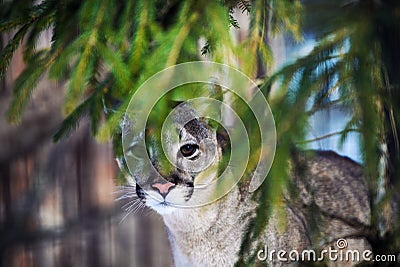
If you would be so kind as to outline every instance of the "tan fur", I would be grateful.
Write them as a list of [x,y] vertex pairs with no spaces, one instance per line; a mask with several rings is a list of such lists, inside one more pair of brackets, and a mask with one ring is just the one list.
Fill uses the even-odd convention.
[[[252,246],[247,258],[256,255],[260,249],[256,244],[262,244],[270,250],[296,250],[301,253],[305,249],[323,250],[330,247],[334,248],[337,239],[345,238],[349,245],[347,249],[358,249],[361,253],[370,247],[365,237],[370,220],[370,212],[367,188],[362,172],[362,167],[348,158],[342,157],[333,152],[314,151],[316,153],[300,153],[293,156],[291,164],[291,180],[281,205],[274,209],[263,232]],[[165,202],[161,203],[159,192],[149,185],[146,194],[138,186],[140,194],[146,204],[160,213],[167,228],[176,266],[233,266],[238,259],[238,255],[245,231],[254,215],[257,205],[245,185],[237,186],[222,198],[202,207],[179,208],[166,204],[169,200],[186,197],[189,204],[200,196],[213,196],[210,192],[196,186],[196,177],[192,178],[193,174],[181,169],[170,172],[169,176],[163,178],[177,185],[165,197]],[[208,173],[202,181],[211,181],[217,175],[216,168],[221,156],[221,143],[215,131],[203,121],[195,120],[186,125],[186,129],[179,128],[182,139],[176,144],[170,143],[170,151],[177,162],[184,162],[180,166],[195,166],[196,162],[183,157],[178,148],[190,141],[199,143],[200,155],[199,162],[204,162],[207,153],[214,150],[208,150],[201,146],[201,140],[208,139],[218,145],[217,161],[206,171],[196,174],[198,179],[202,174]],[[135,178],[141,175],[155,179],[159,179],[155,173],[135,169]],[[162,166],[157,161],[157,153],[149,153],[155,158],[150,159],[162,174]],[[326,262],[334,266],[352,266],[355,262]],[[274,266],[287,266],[288,262],[274,261],[268,263]],[[171,130],[171,135],[180,132]],[[267,263],[256,260],[260,264]],[[295,266],[296,262],[289,263]],[[263,182],[269,183],[268,179]]]
[[[308,169],[306,175],[302,178],[294,174],[294,181],[300,189],[299,198],[286,200],[284,205],[272,215],[263,236],[259,236],[261,243],[267,245],[269,250],[276,250],[283,249],[287,251],[295,249],[299,251],[312,248],[321,249],[333,245],[338,238],[346,238],[350,249],[358,249],[362,251],[371,248],[362,234],[369,222],[370,217],[366,187],[361,174],[361,167],[348,159],[340,157],[332,152],[322,152],[307,163]],[[216,202],[200,208],[183,208],[174,213],[162,216],[167,227],[173,251],[176,266],[233,266],[238,258],[237,254],[242,241],[242,236],[249,220],[253,216],[256,205],[250,198],[251,195],[246,192],[241,192],[236,188],[223,198]],[[338,262],[332,266],[352,266],[347,262]],[[311,222],[313,219],[317,219],[317,225],[313,230]],[[284,266],[288,264],[275,261],[274,266]],[[283,210],[287,218],[278,218]]]

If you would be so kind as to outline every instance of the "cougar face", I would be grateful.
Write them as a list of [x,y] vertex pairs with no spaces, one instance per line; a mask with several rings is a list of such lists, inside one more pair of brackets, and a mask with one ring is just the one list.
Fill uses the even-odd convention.
[[139,148],[135,146],[135,142],[133,142],[132,151],[136,156],[138,163],[146,157],[150,158],[151,166],[146,166],[139,163],[134,171],[133,176],[136,181],[136,191],[139,198],[147,205],[161,214],[168,214],[174,212],[183,207],[188,207],[197,206],[200,201],[204,202],[211,189],[206,186],[217,177],[222,150],[218,141],[217,135],[217,131],[211,127],[206,119],[195,117],[193,120],[193,115],[189,109],[182,107],[175,114],[172,119],[173,123],[163,132],[163,137],[165,141],[163,146],[160,137],[160,126],[154,125],[146,129],[145,133],[141,138],[146,138],[146,147],[147,153],[143,151],[139,152]]

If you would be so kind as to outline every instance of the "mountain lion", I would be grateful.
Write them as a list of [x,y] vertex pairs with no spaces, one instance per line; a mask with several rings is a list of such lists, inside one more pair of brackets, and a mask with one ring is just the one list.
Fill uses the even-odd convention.
[[[198,201],[213,197],[214,191],[218,190],[218,185],[211,182],[222,171],[221,164],[225,155],[229,154],[230,142],[228,135],[205,118],[199,117],[186,121],[185,116],[192,112],[188,106],[181,106],[173,119],[175,129],[168,129],[166,153],[170,155],[171,164],[162,153],[161,144],[154,139],[158,130],[149,129],[132,139],[128,153],[137,158],[145,155],[150,157],[152,168],[147,167],[138,159],[137,167],[131,171],[131,184],[137,182],[136,191],[141,201],[161,215],[165,223],[172,248],[175,266],[233,266],[238,260],[244,235],[254,217],[257,204],[248,188],[248,183],[239,183],[222,197],[205,205],[198,205]],[[254,259],[254,264],[278,266],[297,265],[303,262],[322,261],[319,256],[324,256],[325,264],[339,266],[353,265],[355,262],[343,260],[327,259],[328,250],[358,250],[362,256],[363,251],[369,250],[370,246],[363,234],[370,222],[370,210],[367,189],[362,172],[362,167],[350,159],[329,151],[315,151],[311,152],[298,152],[291,163],[292,183],[294,189],[288,189],[282,202],[269,216],[268,222],[263,232],[251,246],[251,250],[243,255],[245,259]],[[146,138],[146,150],[136,146],[141,138]],[[347,244],[339,248],[338,239]],[[133,125],[125,122],[126,130]],[[305,250],[309,259],[302,257]],[[310,249],[315,250],[315,257],[311,254]],[[211,156],[211,163],[204,167],[205,162],[209,162]],[[268,177],[263,183],[269,183]],[[154,178],[163,176],[161,180]]]

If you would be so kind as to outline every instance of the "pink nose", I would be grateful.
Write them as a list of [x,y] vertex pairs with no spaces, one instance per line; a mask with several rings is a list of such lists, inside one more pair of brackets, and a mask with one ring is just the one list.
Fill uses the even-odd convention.
[[163,184],[161,183],[156,183],[152,184],[152,187],[157,189],[161,195],[165,198],[166,196],[173,187],[176,185],[170,182],[167,182]]

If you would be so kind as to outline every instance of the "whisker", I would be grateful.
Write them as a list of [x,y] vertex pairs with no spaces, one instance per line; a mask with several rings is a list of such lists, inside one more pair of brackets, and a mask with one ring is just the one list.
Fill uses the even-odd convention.
[[138,199],[133,199],[135,200],[132,200],[124,204],[121,208],[121,209],[128,210],[126,209],[130,207],[130,205],[132,205],[138,201]]
[[[117,186],[117,190],[116,190],[112,193],[115,194],[120,195],[114,199],[116,200],[114,201],[130,200],[120,207],[122,208],[121,209],[125,211],[126,213],[122,218],[119,223],[121,223],[131,214],[142,214],[146,210],[146,206],[138,196],[136,192],[136,186],[134,183],[133,185],[129,184],[127,185]],[[148,209],[147,212],[149,212]]]
[[139,211],[142,206],[143,208],[143,204],[144,203],[140,202],[136,205],[132,205],[131,208],[132,209],[133,209],[134,214],[138,214],[137,211],[138,213],[138,209]]
[[129,211],[131,211],[129,210],[135,209],[143,203],[139,200],[137,200],[131,204],[131,205],[124,210]]
[[115,199],[115,201],[120,201],[124,199],[131,198],[137,198],[137,194],[135,193],[129,193],[125,194]]
[[131,210],[130,212],[126,212],[128,213],[123,217],[119,223],[120,225],[132,212]]
[[130,203],[131,205],[127,208],[124,210],[128,212],[124,216],[119,223],[121,224],[131,213],[136,214],[136,211],[145,204],[138,199],[134,200],[136,201],[131,201]]
[[136,186],[124,186],[122,187],[122,186],[120,187],[116,190],[111,193],[116,194],[124,192],[128,192],[137,190],[136,189]]
[[116,187],[119,188],[112,193],[115,195],[120,195],[114,199],[116,200],[114,201],[120,201],[126,199],[133,198],[137,198],[136,190],[136,186],[134,185],[123,185],[125,186],[120,186]]

